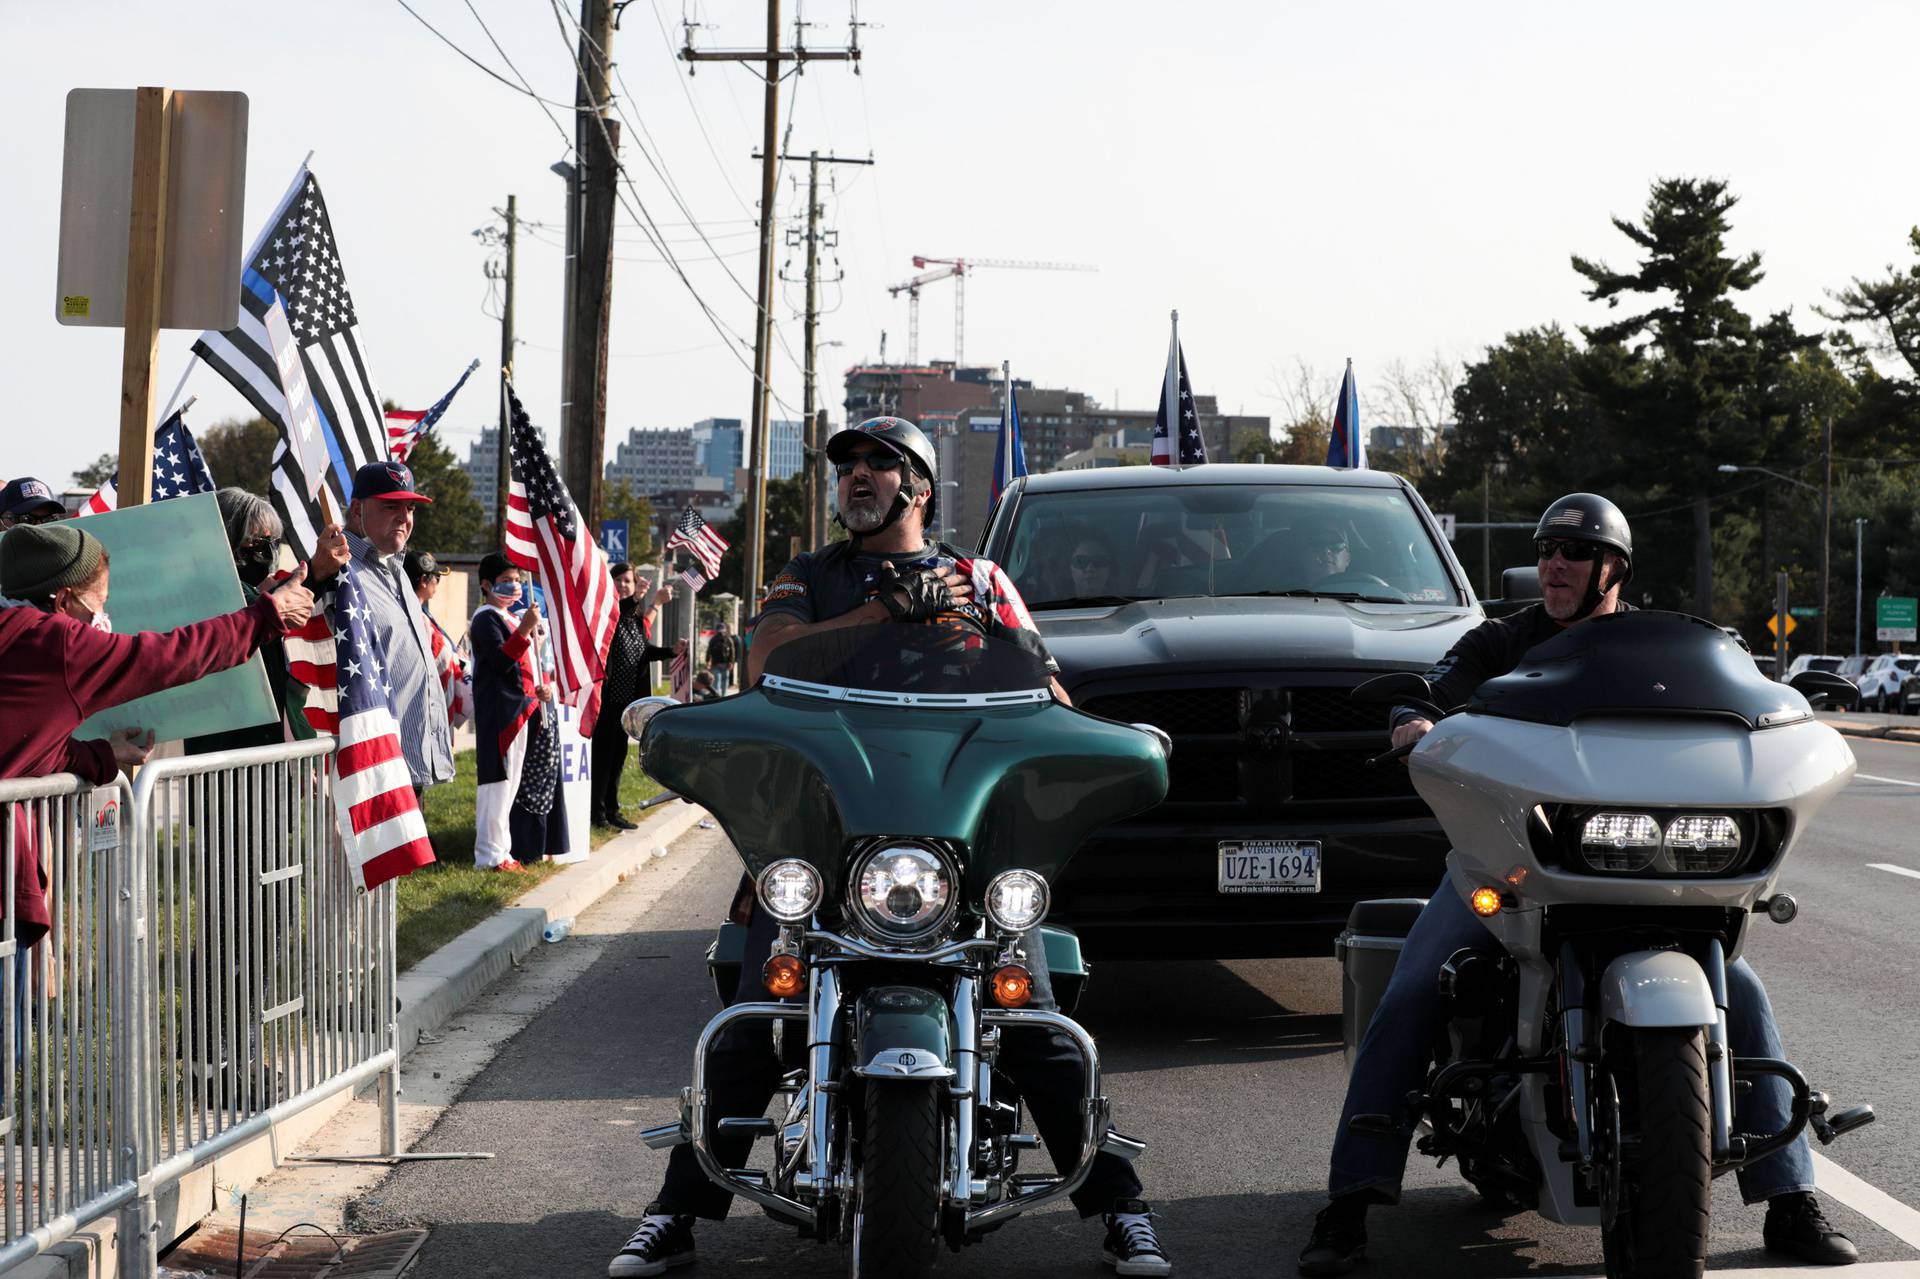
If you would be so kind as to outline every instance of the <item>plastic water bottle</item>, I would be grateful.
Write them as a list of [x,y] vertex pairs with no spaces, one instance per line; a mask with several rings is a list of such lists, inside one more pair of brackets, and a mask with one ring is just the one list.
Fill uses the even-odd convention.
[[543,931],[543,939],[549,943],[556,943],[565,939],[570,933],[574,921],[573,917],[564,917],[548,922]]

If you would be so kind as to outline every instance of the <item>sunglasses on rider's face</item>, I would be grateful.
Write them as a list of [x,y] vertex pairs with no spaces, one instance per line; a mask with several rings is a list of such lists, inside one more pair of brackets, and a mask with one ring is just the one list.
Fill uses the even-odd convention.
[[894,454],[875,451],[834,462],[835,474],[840,478],[848,478],[863,461],[873,473],[890,472],[901,466],[902,459]]
[[1536,541],[1536,549],[1540,563],[1548,562],[1557,553],[1570,563],[1582,563],[1592,561],[1605,549],[1598,543],[1582,540],[1543,538]]
[[1083,572],[1095,570],[1107,570],[1111,565],[1111,558],[1103,556],[1074,555],[1070,560],[1071,567],[1076,571]]

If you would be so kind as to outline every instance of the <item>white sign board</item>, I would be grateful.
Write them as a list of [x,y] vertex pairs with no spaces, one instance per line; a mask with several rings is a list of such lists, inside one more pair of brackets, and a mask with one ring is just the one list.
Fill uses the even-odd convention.
[[1451,513],[1437,514],[1433,517],[1437,520],[1446,539],[1450,542],[1456,541],[1456,515]]
[[[239,92],[175,91],[172,96],[160,327],[178,329],[229,329],[238,325],[249,99]],[[135,90],[75,89],[68,93],[55,304],[55,320],[64,325],[114,327],[124,326],[134,154]]]
[[571,706],[556,701],[559,712],[558,738],[560,782],[568,827],[569,849],[566,855],[554,858],[555,862],[568,863],[586,860],[590,854],[592,815],[591,741],[581,735],[578,714]]

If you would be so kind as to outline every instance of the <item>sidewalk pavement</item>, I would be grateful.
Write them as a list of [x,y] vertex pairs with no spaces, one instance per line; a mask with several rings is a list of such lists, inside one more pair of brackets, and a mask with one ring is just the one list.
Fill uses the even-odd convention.
[[1920,743],[1920,716],[1850,712],[1821,712],[1818,718],[1844,735],[1884,740]]

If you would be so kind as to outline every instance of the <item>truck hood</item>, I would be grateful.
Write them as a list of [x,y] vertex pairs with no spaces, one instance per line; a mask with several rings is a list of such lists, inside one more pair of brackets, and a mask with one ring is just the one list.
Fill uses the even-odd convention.
[[1267,668],[1371,670],[1423,670],[1434,664],[1459,637],[1485,620],[1479,608],[1386,605],[1305,598],[1189,597],[1141,601],[1110,608],[1047,610],[1033,613],[1038,629],[1062,669],[1063,683],[1149,672]]

